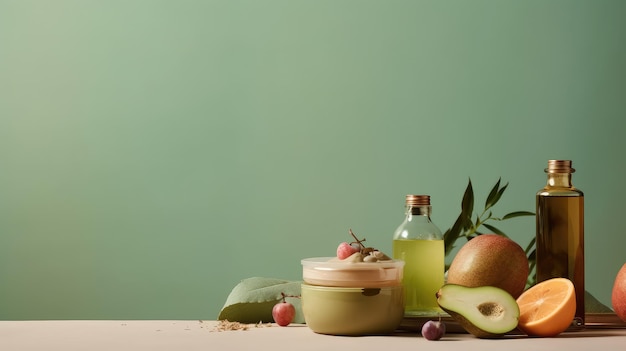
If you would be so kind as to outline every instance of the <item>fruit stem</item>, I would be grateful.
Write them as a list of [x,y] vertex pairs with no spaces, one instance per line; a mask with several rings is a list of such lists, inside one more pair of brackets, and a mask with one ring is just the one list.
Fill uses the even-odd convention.
[[292,298],[301,298],[301,296],[299,295],[288,295],[283,292],[281,292],[281,296],[282,302],[286,302],[286,299],[287,297]]
[[361,243],[367,240],[365,239],[359,240],[352,230],[353,229],[349,229],[349,232],[351,235],[362,248],[365,248],[365,246]]

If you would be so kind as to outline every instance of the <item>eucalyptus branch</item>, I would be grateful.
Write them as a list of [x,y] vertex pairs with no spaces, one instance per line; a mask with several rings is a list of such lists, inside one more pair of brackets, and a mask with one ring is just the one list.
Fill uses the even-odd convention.
[[[484,234],[479,230],[484,227],[490,232],[507,237],[507,236],[502,230],[487,222],[499,222],[518,217],[531,216],[536,215],[532,212],[526,211],[517,211],[506,214],[501,217],[495,217],[491,209],[498,203],[509,184],[507,183],[501,186],[501,177],[490,191],[485,201],[484,208],[481,213],[476,215],[475,220],[471,220],[474,213],[474,195],[472,183],[470,178],[463,196],[461,206],[461,212],[452,226],[444,234],[445,255],[448,256],[454,247],[457,240],[463,237],[469,240],[473,237]],[[531,266],[534,269],[534,238],[526,250]]]

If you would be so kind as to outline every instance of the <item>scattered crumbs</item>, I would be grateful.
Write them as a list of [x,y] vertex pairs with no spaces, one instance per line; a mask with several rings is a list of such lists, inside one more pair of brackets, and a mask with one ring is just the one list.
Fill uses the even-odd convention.
[[[265,323],[259,322],[255,324],[246,324],[238,322],[233,322],[226,320],[220,320],[217,324],[212,331],[216,332],[229,331],[238,331],[242,330],[243,331],[247,330],[251,328],[259,328],[270,327],[272,323]],[[202,321],[199,322],[202,323]]]

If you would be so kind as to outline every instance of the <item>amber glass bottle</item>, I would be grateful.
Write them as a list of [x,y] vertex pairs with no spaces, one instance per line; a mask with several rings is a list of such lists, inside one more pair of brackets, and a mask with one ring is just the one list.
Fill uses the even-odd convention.
[[572,185],[572,175],[574,171],[571,160],[548,160],[548,168],[544,169],[547,174],[547,185],[536,194],[536,265],[537,283],[555,277],[562,277],[570,279],[575,287],[577,308],[573,325],[579,327],[585,324],[585,300],[584,257],[584,193]]

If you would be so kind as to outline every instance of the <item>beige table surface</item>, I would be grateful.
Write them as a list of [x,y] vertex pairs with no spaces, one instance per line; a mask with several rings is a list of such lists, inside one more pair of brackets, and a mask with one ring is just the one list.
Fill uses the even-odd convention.
[[447,334],[441,341],[427,341],[417,334],[403,332],[388,336],[344,337],[315,334],[306,325],[295,325],[280,327],[275,324],[254,326],[247,330],[227,331],[215,331],[218,321],[185,321],[166,320],[162,321],[0,321],[0,351],[38,350],[131,350],[138,351],[179,350],[183,351],[204,350],[323,350],[395,351],[404,350],[464,350],[532,351],[541,350],[626,350],[626,329],[596,329],[566,333],[554,338],[532,338],[521,336],[508,336],[495,340],[480,340],[468,334]]

